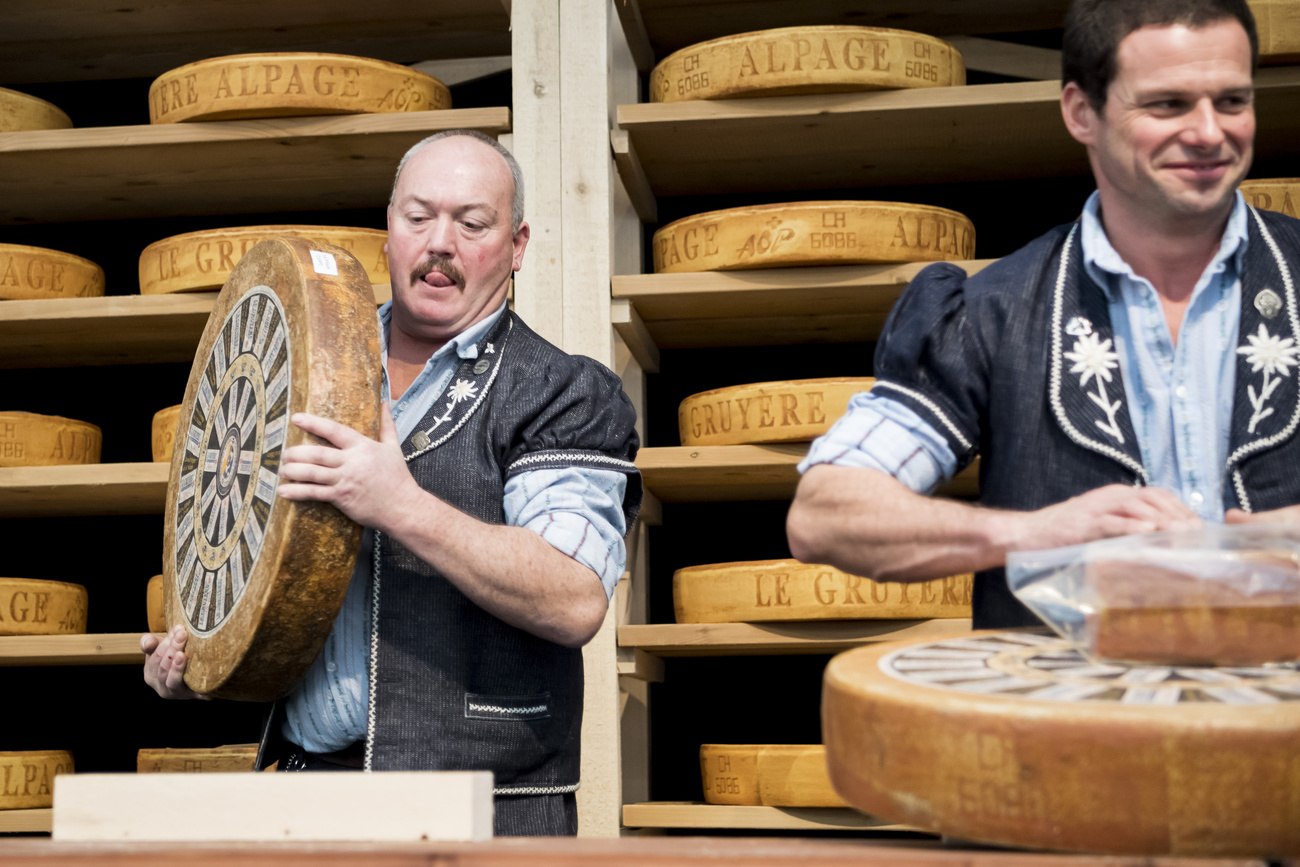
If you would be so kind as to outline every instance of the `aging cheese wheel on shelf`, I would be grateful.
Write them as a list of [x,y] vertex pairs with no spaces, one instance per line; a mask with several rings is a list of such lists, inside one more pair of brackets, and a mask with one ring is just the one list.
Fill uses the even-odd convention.
[[0,751],[0,810],[51,808],[53,804],[54,777],[61,774],[70,774],[74,772],[74,763],[71,753],[57,750],[43,751]]
[[102,268],[89,260],[59,251],[23,245],[0,244],[0,299],[25,300],[103,296],[105,292],[105,278]]
[[848,403],[854,394],[870,390],[876,380],[871,377],[845,377],[758,383],[717,389],[692,395],[681,402],[678,413],[680,439],[683,446],[809,441],[825,433],[834,422],[846,412]]
[[137,773],[208,773],[253,772],[259,744],[252,744],[228,745],[211,748],[144,748],[139,750],[137,756]]
[[1300,60],[1300,0],[1247,0],[1254,15],[1259,39],[1260,60],[1264,63],[1286,63]]
[[1297,205],[1300,201],[1300,178],[1279,178],[1271,179],[1247,180],[1240,185],[1240,189],[1247,203],[1257,208],[1275,211],[1294,218],[1298,216]]
[[777,204],[712,211],[677,220],[657,230],[653,238],[654,272],[671,273],[820,265],[887,263],[973,259],[976,242],[973,225],[964,215],[942,208],[916,204],[864,201],[828,201]]
[[56,106],[44,100],[16,91],[0,87],[0,133],[39,130],[51,130],[72,128],[73,124],[67,114]]
[[1061,639],[1025,633],[980,632],[959,639],[898,642],[850,651],[831,660],[824,677],[822,720],[830,776],[837,792],[861,811],[955,837],[1007,845],[1126,854],[1234,857],[1278,857],[1300,852],[1300,672],[1292,667],[1165,667],[1091,663]]
[[675,616],[678,623],[702,623],[860,619],[916,619],[970,617],[973,575],[967,574],[914,584],[877,582],[848,574],[827,565],[807,564],[788,559],[731,562],[682,568],[674,572],[673,589]]
[[84,586],[66,582],[22,578],[0,577],[0,635],[40,635],[85,634],[87,621],[88,593]]
[[833,790],[827,773],[825,748],[820,745],[704,745],[699,750],[705,802],[711,804],[786,807],[847,807],[846,802]]
[[155,575],[148,581],[146,598],[147,610],[147,621],[149,631],[155,633],[165,633],[168,629],[164,611],[163,575]]
[[365,228],[295,225],[265,225],[197,231],[170,237],[151,244],[142,252],[139,263],[140,294],[164,294],[191,291],[208,291],[220,288],[242,256],[263,240],[273,237],[293,237],[344,248],[359,260],[369,275],[372,283],[388,284],[389,275],[384,247],[388,236],[385,231]]
[[316,657],[341,606],[360,543],[361,528],[327,503],[293,503],[276,497],[281,452],[312,439],[288,420],[298,410],[325,417],[376,438],[379,426],[379,338],[372,287],[363,267],[344,249],[284,238],[264,241],[243,257],[218,296],[197,351],[182,404],[182,447],[173,454],[164,518],[164,598],[167,623],[184,623],[188,630],[186,683],[196,691],[241,700],[271,700],[292,686]]
[[170,462],[173,452],[175,436],[179,421],[182,405],[175,405],[159,411],[153,416],[151,428],[151,445],[153,462]]
[[409,67],[380,60],[337,54],[298,52],[277,52],[222,56],[191,63],[162,74],[149,88],[149,107],[151,124],[313,115],[408,112],[451,108],[450,90],[438,79]]
[[657,102],[950,86],[965,85],[965,66],[961,55],[950,43],[922,34],[892,29],[849,26],[803,26],[744,33],[696,44],[672,53],[654,68],[649,83],[650,100]]
[[21,412],[0,412],[0,467],[20,467],[89,464],[100,462],[102,442],[102,431],[97,425],[64,417]]

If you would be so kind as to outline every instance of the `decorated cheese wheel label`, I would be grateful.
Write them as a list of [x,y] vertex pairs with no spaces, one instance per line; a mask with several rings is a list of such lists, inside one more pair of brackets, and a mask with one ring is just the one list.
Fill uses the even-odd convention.
[[973,259],[975,252],[975,231],[969,219],[954,211],[930,206],[902,203],[862,201],[830,201],[778,204],[737,208],[703,213],[672,222],[656,231],[653,240],[654,272],[672,273],[838,264],[891,263]]
[[965,67],[961,54],[949,43],[926,35],[893,29],[846,26],[806,26],[743,33],[693,45],[673,53],[656,66],[650,77],[649,92],[652,103],[690,100],[952,86],[965,85]]
[[211,748],[144,748],[139,750],[137,756],[137,773],[211,773],[252,772],[255,768],[258,743],[222,746]]
[[0,577],[0,635],[40,635],[85,634],[87,622],[88,594],[84,586],[65,582],[20,578]]
[[85,422],[62,417],[21,412],[0,412],[0,467],[72,465],[96,464],[101,460],[102,432],[98,426]]
[[1260,60],[1266,63],[1278,63],[1293,62],[1300,58],[1300,0],[1247,0],[1255,19],[1259,43]]
[[679,406],[678,417],[681,442],[683,446],[809,441],[825,433],[834,422],[846,412],[848,403],[854,394],[870,390],[876,380],[870,377],[847,377],[759,383],[712,390],[689,396]]
[[75,772],[72,754],[66,751],[0,751],[0,810],[31,809],[49,808],[53,806],[54,777]]
[[1298,216],[1297,205],[1300,201],[1300,178],[1281,178],[1273,179],[1248,180],[1241,184],[1240,188],[1246,203],[1260,209],[1275,211],[1294,218]]
[[148,93],[151,124],[310,115],[408,112],[451,108],[449,89],[434,77],[402,65],[368,58],[334,54],[294,52],[232,55],[194,62],[167,72],[154,81]]
[[164,610],[164,604],[163,575],[155,575],[148,581],[146,597],[148,631],[155,633],[164,633],[168,631]]
[[704,623],[864,619],[917,619],[970,617],[973,575],[967,574],[919,583],[877,582],[843,572],[831,566],[801,563],[795,560],[765,560],[724,563],[683,568],[674,572],[673,587],[675,615],[678,623]]
[[388,285],[389,275],[385,245],[388,237],[386,231],[363,228],[297,225],[266,225],[198,231],[162,239],[144,248],[139,261],[140,294],[161,294],[219,289],[243,256],[258,243],[271,237],[291,237],[344,248],[354,255],[366,269],[372,283]]
[[0,133],[39,130],[51,130],[72,128],[73,124],[68,115],[56,106],[48,102],[21,92],[0,88]]
[[712,804],[783,807],[847,807],[846,803],[832,788],[826,768],[825,747],[818,745],[722,745],[704,744],[699,751],[705,802]]
[[151,446],[153,462],[170,462],[173,452],[175,436],[178,425],[182,406],[176,405],[161,410],[154,415],[151,426]]
[[58,251],[16,244],[0,244],[0,299],[17,300],[31,300],[104,296],[105,292],[105,277],[101,267],[87,259]]

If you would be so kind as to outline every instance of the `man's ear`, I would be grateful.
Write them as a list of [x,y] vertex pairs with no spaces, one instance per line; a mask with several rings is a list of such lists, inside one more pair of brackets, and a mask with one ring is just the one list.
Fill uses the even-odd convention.
[[1061,95],[1061,112],[1067,130],[1074,139],[1085,145],[1095,144],[1098,137],[1098,129],[1101,118],[1092,105],[1088,97],[1075,82],[1068,82],[1063,89]]

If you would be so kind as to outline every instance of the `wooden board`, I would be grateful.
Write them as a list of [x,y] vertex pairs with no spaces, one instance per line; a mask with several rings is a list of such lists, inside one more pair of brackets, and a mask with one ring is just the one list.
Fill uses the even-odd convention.
[[101,296],[105,294],[105,277],[102,268],[90,260],[59,251],[17,244],[0,244],[0,300],[18,300],[79,298]]
[[99,462],[102,448],[102,431],[98,426],[82,421],[58,416],[12,411],[0,411],[0,468],[20,468],[94,464]]
[[174,448],[174,443],[182,406],[178,404],[161,410],[154,415],[151,424],[151,449],[154,462],[164,462],[170,464]]
[[820,745],[737,745],[703,744],[699,756],[705,801],[710,804],[786,807],[848,807],[847,803],[837,795],[831,786],[826,767],[825,748]]
[[153,576],[149,579],[146,590],[146,611],[148,628],[150,632],[161,634],[167,632],[167,625],[163,602],[163,574]]
[[36,808],[24,810],[12,810],[0,811],[0,833],[49,833],[52,827],[53,813],[52,808]]
[[965,68],[961,55],[951,44],[927,35],[886,28],[827,25],[771,29],[728,36],[686,47],[662,60],[650,75],[649,92],[651,102],[676,102],[685,100],[843,92],[904,88],[960,86],[965,84]]
[[618,627],[618,642],[620,647],[638,648],[656,656],[684,657],[759,655],[831,654],[868,644],[914,637],[936,639],[964,636],[970,631],[970,619],[935,619],[915,621],[827,621],[806,623],[630,624]]
[[1260,61],[1268,64],[1293,63],[1300,59],[1300,4],[1294,0],[1247,0],[1255,19],[1259,39]]
[[205,748],[141,748],[137,754],[137,773],[225,773],[254,771],[258,745],[253,743]]
[[148,93],[151,124],[314,115],[388,113],[449,109],[452,101],[447,87],[432,76],[403,65],[362,57],[311,52],[272,52],[215,57],[196,61],[163,74],[153,82]]
[[714,270],[729,270],[854,263],[864,264],[974,258],[975,230],[967,217],[949,209],[905,203],[857,201],[829,201],[776,204],[712,211],[674,221],[654,232],[654,268],[656,273]]
[[[886,832],[909,831],[914,829],[869,816],[850,808],[782,808],[766,806],[717,805],[698,802],[650,802],[624,805],[623,824],[631,828],[724,829],[768,831],[777,830],[808,832],[823,831],[842,832],[847,831]],[[854,855],[861,858],[865,853],[855,848]],[[769,852],[761,855],[766,861]]]
[[716,389],[691,395],[680,403],[678,413],[679,435],[683,446],[704,446],[809,441],[823,434],[846,412],[849,400],[856,394],[870,390],[876,380],[870,377],[841,377],[759,383]]
[[1254,179],[1243,182],[1239,187],[1247,203],[1257,208],[1279,212],[1291,217],[1298,217],[1296,204],[1300,199],[1300,178],[1277,178],[1273,179]]
[[72,753],[60,750],[0,752],[0,811],[11,810],[49,808],[53,803],[54,777],[73,773],[74,765]]
[[72,583],[24,578],[0,577],[0,635],[48,635],[81,634],[86,632],[88,593],[84,586]]
[[164,505],[169,471],[168,465],[149,463],[116,463],[81,466],[26,467],[0,468],[0,517],[18,517],[98,515],[161,514]]
[[787,559],[722,563],[677,569],[673,578],[674,611],[677,623],[706,623],[880,619],[885,620],[971,617],[972,574],[966,574],[915,584],[881,583],[845,573],[833,567]]
[[71,119],[58,107],[44,100],[16,91],[0,87],[0,132],[14,132],[34,130],[63,129],[72,127]]
[[0,667],[107,665],[141,665],[145,658],[140,649],[140,631],[127,633],[45,636],[20,636],[0,637]]
[[857,809],[959,838],[1024,847],[1150,855],[1257,857],[1300,851],[1300,781],[1295,760],[1300,754],[1300,672],[1286,668],[1187,668],[1093,664],[1056,636],[985,632],[961,640],[921,640],[860,649],[833,659],[825,673],[822,716],[830,777],[837,791]]

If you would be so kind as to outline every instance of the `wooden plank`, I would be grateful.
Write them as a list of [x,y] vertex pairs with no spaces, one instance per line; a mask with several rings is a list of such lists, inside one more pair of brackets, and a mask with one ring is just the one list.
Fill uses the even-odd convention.
[[645,373],[658,373],[660,366],[660,355],[658,346],[650,335],[636,309],[629,301],[614,299],[611,305],[611,323],[623,339],[632,355]]
[[142,663],[144,658],[139,645],[142,630],[138,632],[73,635],[29,636],[0,636],[0,667],[96,665],[137,665]]
[[53,819],[53,811],[51,807],[41,809],[32,809],[0,811],[0,833],[19,832],[43,832],[47,833],[51,831]]
[[92,465],[19,468],[0,468],[0,517],[161,514],[164,507],[170,468],[168,463],[112,463]]
[[655,57],[640,9],[639,0],[613,0],[631,56],[638,71],[647,75],[654,66]]
[[948,39],[962,54],[967,69],[993,73],[1031,80],[1059,80],[1061,76],[1062,62],[1060,50],[1023,45],[998,40],[966,36],[953,36]]
[[626,131],[617,129],[610,132],[611,144],[617,170],[635,210],[643,223],[658,223],[657,201],[641,166],[639,159]]
[[509,109],[500,107],[396,114],[293,118],[22,132],[0,134],[0,224],[157,217],[175,214],[247,213],[290,210],[325,210],[383,205],[387,201],[396,162],[411,144],[436,131],[467,126],[494,136],[509,130]]
[[683,657],[759,655],[830,654],[873,643],[914,638],[945,639],[971,632],[971,620],[945,619],[895,621],[832,621],[773,623],[665,624],[631,624],[620,627],[618,637],[621,648],[635,648],[662,657]]
[[864,814],[851,808],[791,808],[756,806],[717,805],[698,802],[651,802],[625,805],[623,809],[624,825],[634,828],[830,831],[915,831],[919,829]]
[[661,526],[663,516],[661,500],[648,490],[644,490],[638,521],[648,526]]
[[620,649],[620,659],[617,665],[619,677],[626,677],[649,683],[660,683],[664,681],[664,665],[661,657],[650,654],[638,648],[631,648],[630,659],[623,656],[627,649]]

